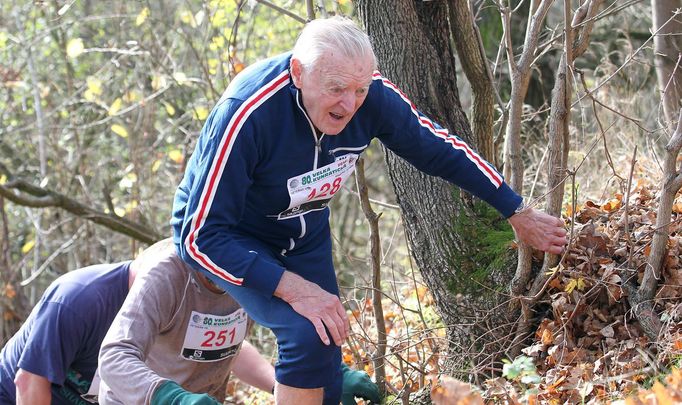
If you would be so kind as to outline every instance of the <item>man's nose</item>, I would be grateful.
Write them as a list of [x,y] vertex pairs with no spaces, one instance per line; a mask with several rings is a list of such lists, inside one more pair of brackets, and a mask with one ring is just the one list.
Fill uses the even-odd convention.
[[354,94],[350,91],[345,91],[342,96],[340,103],[341,107],[346,111],[353,111],[353,110],[355,106],[355,98]]

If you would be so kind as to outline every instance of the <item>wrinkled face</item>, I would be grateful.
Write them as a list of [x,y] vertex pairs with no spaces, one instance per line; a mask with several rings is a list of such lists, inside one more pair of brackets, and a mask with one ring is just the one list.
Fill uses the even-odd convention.
[[291,72],[294,83],[301,91],[303,103],[307,113],[313,124],[319,131],[329,135],[335,135],[342,131],[365,100],[371,82],[374,68],[372,57],[348,58],[334,52],[328,52],[317,60],[319,61],[313,66],[303,67],[298,59],[293,59],[291,63]]

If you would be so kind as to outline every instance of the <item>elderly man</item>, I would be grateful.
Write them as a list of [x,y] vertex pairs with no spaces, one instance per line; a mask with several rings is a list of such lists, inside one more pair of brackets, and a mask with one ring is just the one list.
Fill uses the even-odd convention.
[[207,119],[175,197],[172,223],[175,243],[181,257],[232,295],[255,321],[273,330],[279,342],[279,358],[276,367],[276,400],[278,404],[337,404],[340,393],[340,347],[350,328],[339,294],[332,262],[328,203],[353,172],[355,160],[374,138],[424,172],[441,177],[465,189],[492,205],[510,222],[519,238],[542,250],[559,253],[567,241],[561,220],[532,209],[522,210],[522,198],[511,190],[496,170],[459,139],[424,116],[396,86],[376,71],[376,61],[368,36],[348,19],[337,17],[310,22],[301,33],[292,52],[261,61],[237,75]]

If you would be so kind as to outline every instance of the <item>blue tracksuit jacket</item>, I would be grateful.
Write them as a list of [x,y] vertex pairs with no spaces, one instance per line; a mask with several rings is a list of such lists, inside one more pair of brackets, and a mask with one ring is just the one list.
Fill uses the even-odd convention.
[[280,253],[313,251],[321,240],[330,238],[327,203],[350,173],[356,158],[374,138],[427,174],[441,177],[467,190],[490,204],[506,217],[511,216],[522,200],[506,185],[498,172],[459,139],[424,116],[396,86],[376,72],[365,101],[344,130],[335,136],[318,136],[303,107],[299,90],[294,86],[289,73],[290,52],[257,63],[244,70],[233,80],[207,119],[174,200],[172,224],[175,243],[182,258],[196,268],[206,270],[231,283],[255,289],[270,296],[279,282],[284,269],[242,246],[238,239],[250,237],[265,243]]

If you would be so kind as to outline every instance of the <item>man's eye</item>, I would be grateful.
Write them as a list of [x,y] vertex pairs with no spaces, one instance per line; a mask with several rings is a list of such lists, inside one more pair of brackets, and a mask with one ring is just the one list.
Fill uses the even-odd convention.
[[368,88],[361,88],[356,90],[356,95],[359,96],[363,96],[368,92]]
[[335,88],[331,88],[330,91],[331,94],[338,95],[343,93],[343,89],[339,87],[333,87]]

